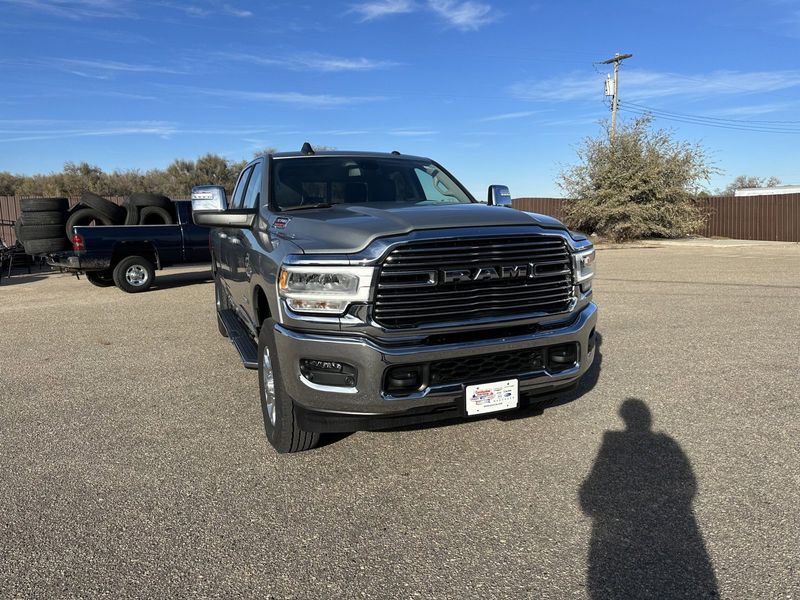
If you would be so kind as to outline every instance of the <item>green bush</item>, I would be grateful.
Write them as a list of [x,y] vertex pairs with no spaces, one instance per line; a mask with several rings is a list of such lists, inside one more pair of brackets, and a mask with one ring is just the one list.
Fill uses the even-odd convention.
[[608,130],[604,136],[585,139],[578,149],[578,164],[567,168],[560,173],[559,184],[571,201],[566,203],[565,220],[570,227],[591,234],[597,234],[618,241],[638,238],[659,237],[671,238],[682,237],[694,232],[704,223],[705,214],[695,200],[704,183],[717,171],[710,165],[703,147],[673,140],[670,132],[651,128],[652,117],[645,116],[621,125],[612,144]]

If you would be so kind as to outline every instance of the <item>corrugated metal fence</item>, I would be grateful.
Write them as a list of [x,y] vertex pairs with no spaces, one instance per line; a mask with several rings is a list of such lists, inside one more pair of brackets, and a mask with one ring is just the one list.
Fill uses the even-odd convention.
[[[742,197],[708,197],[701,200],[708,211],[709,217],[704,228],[697,233],[704,236],[723,237],[738,239],[782,241],[800,242],[800,194],[785,194]],[[0,239],[12,245],[16,239],[11,225],[18,217],[20,210],[20,197],[8,196],[0,196]],[[547,214],[559,219],[563,218],[563,206],[568,200],[560,198],[516,198],[513,204],[517,209]],[[122,203],[123,197],[111,197],[112,202]],[[71,205],[76,204],[80,198],[74,197],[69,200]]]
[[[705,226],[697,233],[703,236],[753,240],[800,242],[800,194],[784,194],[741,197],[708,197],[699,199],[709,215]],[[517,209],[547,214],[560,219],[564,216],[563,207],[568,200],[557,198],[519,198],[513,200],[513,206]]]

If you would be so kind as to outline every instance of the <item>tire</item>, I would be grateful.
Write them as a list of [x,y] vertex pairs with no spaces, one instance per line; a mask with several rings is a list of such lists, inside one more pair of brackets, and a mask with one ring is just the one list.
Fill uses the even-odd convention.
[[22,226],[41,225],[60,225],[63,227],[67,219],[67,213],[62,211],[41,211],[39,212],[22,212],[20,215],[19,220]]
[[21,223],[19,227],[19,231],[25,241],[46,240],[63,237],[63,225],[56,224],[54,225],[28,225]]
[[69,207],[69,201],[65,198],[56,197],[58,198],[25,198],[21,200],[20,205],[21,211],[31,213],[36,212],[51,211],[66,212]]
[[214,280],[217,319],[219,332],[224,338],[229,336],[220,316],[220,311],[225,310],[230,308],[230,305],[228,297],[219,280],[217,275],[215,275]]
[[311,449],[318,444],[320,433],[303,431],[297,421],[294,402],[285,391],[280,375],[280,368],[275,368],[278,362],[278,355],[274,340],[274,321],[266,319],[262,325],[259,337],[258,354],[259,391],[266,436],[269,442],[278,453],[294,453]]
[[162,208],[153,206],[148,206],[141,209],[139,213],[139,225],[166,225],[173,224],[174,221],[170,213],[166,210]]
[[80,208],[71,213],[66,222],[66,234],[69,239],[73,234],[73,227],[78,226],[101,225],[112,225],[112,221],[102,214],[90,208]]
[[171,200],[165,196],[148,193],[134,193],[129,196],[126,202],[131,205],[140,208],[153,206],[161,208],[169,212],[172,210],[173,204]]
[[111,222],[108,224],[121,224],[125,221],[126,215],[125,209],[118,205],[102,197],[90,192],[85,192],[81,197],[80,204],[95,210],[98,213]]
[[95,271],[88,271],[85,273],[86,279],[93,285],[102,288],[114,286],[113,274],[111,270]]
[[126,211],[126,217],[124,223],[126,225],[139,225],[139,208],[131,204],[127,200],[122,204]]
[[62,237],[50,239],[40,239],[30,240],[22,243],[26,253],[32,255],[38,255],[64,251],[72,248],[72,246],[66,238]]
[[146,291],[151,287],[155,277],[155,272],[153,264],[149,259],[139,256],[130,256],[119,261],[113,270],[113,280],[115,285],[120,289],[128,293],[137,293]]

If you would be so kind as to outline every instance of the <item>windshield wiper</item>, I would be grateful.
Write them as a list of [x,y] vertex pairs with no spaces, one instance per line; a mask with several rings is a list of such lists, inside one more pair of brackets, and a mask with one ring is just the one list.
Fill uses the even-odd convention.
[[293,211],[310,209],[323,208],[329,208],[335,205],[331,203],[321,202],[322,203],[317,203],[293,206],[293,207],[282,208],[280,212],[284,212]]

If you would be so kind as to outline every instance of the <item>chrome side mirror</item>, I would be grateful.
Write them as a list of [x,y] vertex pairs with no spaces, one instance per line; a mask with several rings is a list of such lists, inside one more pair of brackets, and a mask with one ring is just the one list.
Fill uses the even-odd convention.
[[199,226],[247,228],[251,227],[255,219],[256,211],[252,209],[246,209],[236,210],[228,209],[226,193],[222,186],[194,186],[192,190],[192,218],[194,223]]
[[209,186],[196,186],[192,188],[191,198],[193,214],[208,212],[222,212],[228,209],[225,189],[221,186]]
[[503,185],[490,185],[488,189],[488,194],[487,203],[490,205],[508,207],[512,207],[512,198],[508,187]]

